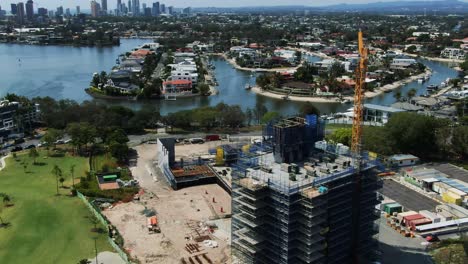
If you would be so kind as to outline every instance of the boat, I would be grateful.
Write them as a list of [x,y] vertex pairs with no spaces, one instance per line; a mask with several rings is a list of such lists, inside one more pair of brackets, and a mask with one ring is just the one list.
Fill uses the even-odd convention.
[[433,84],[430,85],[426,87],[426,88],[428,92],[432,92],[436,90],[438,90],[438,86]]
[[420,85],[421,84],[424,82],[424,79],[422,78],[418,78],[417,81]]
[[250,84],[246,84],[245,87],[246,90],[248,90],[252,89],[252,86]]

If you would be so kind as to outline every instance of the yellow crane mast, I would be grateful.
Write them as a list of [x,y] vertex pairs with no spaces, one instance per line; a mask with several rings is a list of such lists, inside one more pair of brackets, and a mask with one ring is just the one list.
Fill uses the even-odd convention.
[[358,46],[360,58],[359,64],[356,70],[356,81],[354,99],[354,112],[352,132],[352,143],[351,148],[356,168],[360,171],[361,161],[361,147],[362,133],[363,111],[363,95],[365,84],[367,66],[368,58],[368,49],[364,46],[363,37],[361,29],[358,34]]

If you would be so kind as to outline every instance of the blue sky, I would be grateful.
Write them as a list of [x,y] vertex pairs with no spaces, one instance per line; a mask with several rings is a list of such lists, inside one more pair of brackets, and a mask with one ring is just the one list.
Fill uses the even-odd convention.
[[[165,6],[185,7],[189,6],[194,7],[209,7],[207,6],[226,7],[253,6],[259,6],[266,5],[270,6],[279,5],[298,5],[319,6],[343,3],[349,3],[347,4],[356,3],[383,2],[390,2],[396,0],[325,0],[254,0],[256,1],[248,0],[174,0],[160,0],[158,1],[167,5]],[[78,5],[80,5],[82,9],[88,9],[90,0],[34,0],[36,4],[35,8],[39,7],[54,8],[60,5],[67,7],[73,8]],[[28,0],[0,0],[0,4],[3,8],[8,10],[11,2],[25,2]],[[116,5],[117,0],[107,0],[110,9],[114,9]],[[149,4],[158,0],[140,0],[140,4],[145,3]],[[129,0],[122,0],[122,2],[126,2]],[[99,2],[102,0],[96,0]]]

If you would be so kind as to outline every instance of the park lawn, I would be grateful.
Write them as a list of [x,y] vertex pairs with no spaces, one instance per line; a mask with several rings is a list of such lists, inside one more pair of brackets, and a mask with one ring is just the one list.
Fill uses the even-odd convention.
[[[94,242],[93,237],[98,237],[97,242],[98,251],[113,251],[107,240],[107,232],[100,234],[91,231],[93,225],[88,218],[90,211],[79,198],[69,196],[70,189],[59,189],[61,196],[56,196],[56,186],[55,177],[51,172],[54,165],[58,165],[62,169],[65,180],[64,186],[71,186],[70,168],[72,164],[76,165],[74,174],[76,179],[83,176],[88,167],[88,162],[86,158],[66,156],[62,157],[46,157],[46,151],[40,151],[40,156],[36,161],[42,165],[33,165],[33,159],[28,156],[28,151],[17,153],[19,162],[10,157],[6,161],[6,168],[0,172],[0,191],[11,196],[14,206],[3,209],[1,215],[4,221],[12,224],[7,228],[0,228],[0,263],[77,263],[80,259],[94,257]],[[23,165],[25,160],[27,164],[26,173]]]

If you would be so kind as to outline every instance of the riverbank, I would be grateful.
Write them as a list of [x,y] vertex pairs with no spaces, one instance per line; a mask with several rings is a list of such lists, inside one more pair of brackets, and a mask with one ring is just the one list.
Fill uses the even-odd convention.
[[252,68],[242,67],[238,65],[234,59],[231,59],[227,57],[224,53],[219,53],[214,55],[220,56],[235,68],[235,69],[243,71],[256,72],[283,72],[296,71],[302,64],[302,63],[299,65],[295,67],[273,68],[269,69],[263,68]]
[[[425,72],[417,75],[411,76],[403,80],[398,81],[391,84],[388,84],[376,89],[372,92],[369,91],[365,93],[364,98],[372,98],[388,92],[403,86],[427,75],[431,73],[431,70],[427,69]],[[301,102],[327,103],[341,103],[340,99],[338,96],[330,97],[308,97],[289,95],[287,100]],[[259,86],[255,86],[250,90],[257,94],[272,98],[279,99],[284,99],[286,94],[275,93],[270,91],[265,91],[261,90]],[[341,100],[344,101],[353,101],[355,97],[351,96],[344,96]]]
[[420,56],[416,54],[404,53],[404,55],[415,58],[419,58],[432,61],[443,62],[459,63],[463,63],[464,61],[465,60],[451,59],[444,58],[432,57]]

